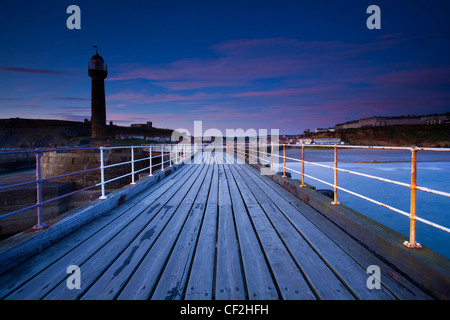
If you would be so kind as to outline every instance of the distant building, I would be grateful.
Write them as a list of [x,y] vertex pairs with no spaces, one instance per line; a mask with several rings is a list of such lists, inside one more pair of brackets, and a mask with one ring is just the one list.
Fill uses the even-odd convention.
[[339,138],[314,138],[313,143],[313,144],[320,145],[331,145],[342,144],[341,139]]
[[140,128],[149,129],[153,128],[152,123],[153,122],[149,121],[145,124],[131,124],[131,127],[134,128]]
[[316,128],[315,131],[315,133],[328,132],[334,132],[335,130],[335,128]]
[[169,142],[171,141],[170,137],[147,137],[145,138],[147,141],[154,142]]
[[355,128],[370,127],[384,126],[403,125],[425,125],[440,124],[449,123],[449,113],[444,114],[439,114],[419,116],[410,116],[388,117],[373,117],[355,120],[336,125],[335,130]]
[[115,138],[118,140],[134,139],[143,140],[145,139],[145,137],[141,135],[129,134],[117,134]]
[[305,138],[303,139],[299,139],[297,142],[297,144],[309,145],[312,144],[313,140],[314,139]]

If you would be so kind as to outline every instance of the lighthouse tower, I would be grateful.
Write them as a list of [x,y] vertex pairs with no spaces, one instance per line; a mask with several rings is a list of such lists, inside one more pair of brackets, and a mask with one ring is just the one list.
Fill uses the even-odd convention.
[[91,101],[91,124],[92,128],[91,141],[91,146],[95,147],[107,145],[106,124],[106,112],[105,91],[104,80],[107,76],[107,67],[102,57],[98,54],[98,50],[95,46],[97,50],[95,55],[91,59],[89,63],[88,72],[89,76],[92,78]]

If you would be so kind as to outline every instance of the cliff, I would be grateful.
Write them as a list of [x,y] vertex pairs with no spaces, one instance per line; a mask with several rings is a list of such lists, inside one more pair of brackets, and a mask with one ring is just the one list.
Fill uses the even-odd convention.
[[[37,148],[61,146],[64,147],[74,147],[88,144],[91,133],[91,126],[90,122],[81,122],[57,120],[26,119],[18,118],[13,118],[11,119],[0,119],[0,148]],[[149,128],[124,127],[113,125],[107,125],[107,131],[108,137],[113,141],[116,134],[130,134],[152,136],[170,137],[173,131],[169,129]]]
[[336,137],[348,144],[355,145],[380,146],[399,146],[440,147],[450,147],[450,124],[441,124],[439,125],[402,125],[390,126],[370,127],[354,129],[343,129],[332,132],[327,132],[307,135],[309,138],[320,137]]

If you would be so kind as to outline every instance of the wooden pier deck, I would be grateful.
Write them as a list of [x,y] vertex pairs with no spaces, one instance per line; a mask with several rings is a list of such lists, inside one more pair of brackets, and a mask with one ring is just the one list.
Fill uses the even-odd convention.
[[[210,164],[204,160],[201,164],[189,164],[81,228],[0,276],[0,299],[96,299],[187,299],[191,300],[288,299],[308,300],[313,299],[430,299],[426,294],[370,252],[322,215],[247,164]],[[81,289],[68,289],[66,282],[69,275],[66,268],[71,265],[79,266],[81,273]],[[381,267],[381,289],[369,289],[367,285],[369,275],[366,271],[371,264]]]

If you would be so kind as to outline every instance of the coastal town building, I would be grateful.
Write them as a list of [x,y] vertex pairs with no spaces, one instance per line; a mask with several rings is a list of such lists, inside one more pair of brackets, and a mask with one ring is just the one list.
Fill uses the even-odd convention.
[[334,132],[335,130],[335,128],[331,127],[329,128],[315,128],[315,133],[328,132]]
[[153,127],[152,123],[151,121],[147,121],[147,123],[143,124],[140,123],[136,124],[131,124],[132,129],[133,128],[137,128],[152,129]]
[[336,125],[335,128],[336,130],[356,128],[371,127],[383,126],[406,125],[425,125],[442,124],[449,123],[450,119],[450,113],[443,113],[445,114],[440,114],[417,116],[409,116],[387,117],[380,117],[378,116],[355,120]]
[[314,138],[313,140],[313,144],[318,145],[330,145],[343,144],[340,138]]

